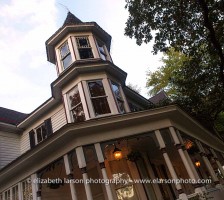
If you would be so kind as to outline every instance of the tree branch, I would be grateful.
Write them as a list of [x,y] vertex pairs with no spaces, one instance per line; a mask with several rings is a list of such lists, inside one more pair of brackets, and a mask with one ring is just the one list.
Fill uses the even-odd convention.
[[224,87],[224,54],[222,50],[222,47],[217,38],[216,35],[214,28],[209,18],[209,9],[207,4],[205,0],[197,0],[202,10],[204,21],[204,26],[209,30],[209,34],[211,41],[211,42],[216,50],[220,59],[220,79],[223,85],[223,89]]

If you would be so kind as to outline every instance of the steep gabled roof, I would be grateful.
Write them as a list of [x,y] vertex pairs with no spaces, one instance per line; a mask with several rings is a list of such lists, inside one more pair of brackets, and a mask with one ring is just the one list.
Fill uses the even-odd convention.
[[16,111],[1,107],[0,108],[0,122],[6,123],[9,124],[16,125],[25,119],[28,115],[28,114],[23,113]]
[[73,25],[82,23],[82,21],[75,16],[75,15],[70,12],[69,13],[68,11],[67,16],[63,24],[63,26],[69,25]]

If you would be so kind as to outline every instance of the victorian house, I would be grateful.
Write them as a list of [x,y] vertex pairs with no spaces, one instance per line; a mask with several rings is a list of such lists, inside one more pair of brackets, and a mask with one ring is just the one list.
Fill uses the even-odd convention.
[[69,12],[62,27],[57,30],[46,42],[47,59],[56,66],[58,77],[51,85],[52,95],[49,99],[28,115],[4,108],[0,108],[0,200],[149,200],[200,199],[204,196],[211,197],[216,200],[222,200],[224,196],[223,192],[224,170],[224,144],[222,140],[210,132],[178,106],[174,105],[152,108],[164,96],[162,92],[151,99],[146,99],[125,85],[126,73],[114,64],[110,54],[111,36],[95,22],[83,22]]

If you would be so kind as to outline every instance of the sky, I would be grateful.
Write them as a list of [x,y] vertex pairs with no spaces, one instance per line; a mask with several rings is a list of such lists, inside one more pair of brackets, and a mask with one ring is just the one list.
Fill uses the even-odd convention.
[[85,22],[90,21],[95,21],[106,31],[112,36],[111,50],[111,54],[114,64],[129,73],[126,82],[141,87],[141,94],[148,98],[147,94],[146,83],[146,72],[149,70],[153,71],[161,65],[161,54],[157,55],[152,55],[152,43],[140,45],[139,47],[134,40],[124,35],[125,24],[128,17],[128,12],[125,8],[125,0],[31,0],[1,0],[0,3],[0,99],[0,107],[4,107],[26,113],[30,113],[49,98],[51,97],[51,92],[50,85],[57,77],[55,66],[47,61],[45,42],[57,29],[61,27],[67,15],[68,10],[74,14],[81,20]]

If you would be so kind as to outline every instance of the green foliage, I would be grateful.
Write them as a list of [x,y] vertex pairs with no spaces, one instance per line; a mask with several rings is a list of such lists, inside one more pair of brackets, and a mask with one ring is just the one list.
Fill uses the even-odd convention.
[[148,72],[148,77],[147,87],[154,87],[150,90],[150,94],[154,94],[163,89],[171,96],[173,101],[181,105],[187,111],[199,120],[208,128],[215,131],[218,130],[219,132],[223,130],[223,122],[220,117],[224,111],[224,55],[223,51],[224,45],[224,2],[220,0],[217,1],[209,0],[188,1],[184,0],[179,1],[169,0],[126,0],[126,7],[129,12],[129,17],[126,23],[125,34],[132,38],[134,37],[139,45],[143,42],[147,43],[154,39],[154,43],[153,50],[155,54],[159,51],[166,52],[166,57],[163,58],[164,65],[155,72]]
[[171,80],[175,77],[176,73],[183,67],[184,62],[188,61],[190,58],[183,54],[174,50],[174,48],[171,48],[165,53],[162,59],[164,65],[154,72],[148,71],[147,76],[147,80],[146,87],[151,90],[149,90],[149,95],[154,95],[158,93],[159,91],[163,90],[170,96],[176,95],[176,87]]

